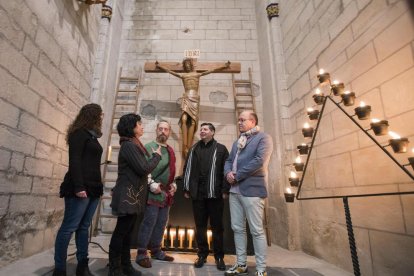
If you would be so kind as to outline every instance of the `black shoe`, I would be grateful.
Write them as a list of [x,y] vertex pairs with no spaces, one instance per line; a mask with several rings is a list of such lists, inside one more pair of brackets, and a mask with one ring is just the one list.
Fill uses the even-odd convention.
[[206,263],[206,261],[207,261],[205,257],[200,257],[202,256],[198,257],[194,263],[194,265],[196,268],[200,268],[203,267],[204,263]]
[[218,270],[222,271],[226,270],[226,266],[224,261],[223,258],[219,258],[215,260],[216,266]]
[[64,276],[68,275],[66,274],[66,270],[62,271],[63,270],[59,270],[55,268],[53,272],[52,276]]

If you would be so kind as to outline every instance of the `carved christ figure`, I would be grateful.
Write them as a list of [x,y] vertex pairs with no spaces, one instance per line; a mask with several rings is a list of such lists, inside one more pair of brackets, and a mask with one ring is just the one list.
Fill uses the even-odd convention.
[[230,61],[226,62],[223,66],[199,73],[194,68],[192,59],[188,58],[183,60],[183,65],[184,73],[178,73],[173,71],[166,67],[159,64],[157,60],[155,63],[156,67],[181,79],[184,87],[184,93],[182,97],[181,105],[182,113],[180,117],[179,124],[182,132],[183,142],[182,144],[183,148],[183,157],[185,158],[192,144],[194,136],[198,126],[198,119],[200,98],[199,93],[199,85],[200,77],[230,67]]

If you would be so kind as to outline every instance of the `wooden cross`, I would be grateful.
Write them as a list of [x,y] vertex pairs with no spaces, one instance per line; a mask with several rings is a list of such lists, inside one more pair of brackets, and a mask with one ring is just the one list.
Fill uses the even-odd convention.
[[183,62],[146,62],[144,66],[144,71],[148,73],[168,73],[182,80],[184,88],[184,92],[181,103],[182,113],[180,117],[179,124],[181,128],[183,141],[182,148],[182,154],[185,159],[190,148],[191,148],[194,136],[198,126],[199,115],[199,104],[200,100],[199,91],[199,81],[202,76],[212,73],[240,73],[241,67],[241,63],[221,62],[207,62],[195,63],[193,59],[186,58]]
[[[194,64],[194,68],[196,72],[200,73],[219,67],[223,65],[223,62],[198,62]],[[180,73],[185,72],[183,66],[182,62],[160,62],[159,65],[166,67],[175,72]],[[226,68],[219,71],[216,73],[240,73],[241,69],[241,64],[238,62],[232,62],[229,68]],[[146,62],[144,66],[144,71],[148,73],[166,73],[161,69],[156,67],[155,62]]]

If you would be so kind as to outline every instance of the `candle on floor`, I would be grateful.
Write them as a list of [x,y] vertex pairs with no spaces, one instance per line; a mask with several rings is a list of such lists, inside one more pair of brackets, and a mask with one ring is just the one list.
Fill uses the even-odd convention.
[[174,242],[176,234],[176,229],[171,227],[170,230],[170,247],[173,248],[174,248]]
[[179,235],[179,247],[182,248],[183,248],[183,243],[185,231],[184,229],[179,229],[178,233]]
[[294,199],[295,195],[290,188],[287,188],[285,193],[284,194],[286,203],[287,202],[294,202]]
[[211,230],[207,230],[207,234],[208,244],[209,249],[211,249],[211,243],[212,235],[212,231]]
[[187,233],[188,231],[189,240],[189,244],[188,248],[191,249],[192,249],[192,245],[194,233],[194,230],[192,229],[188,229]]

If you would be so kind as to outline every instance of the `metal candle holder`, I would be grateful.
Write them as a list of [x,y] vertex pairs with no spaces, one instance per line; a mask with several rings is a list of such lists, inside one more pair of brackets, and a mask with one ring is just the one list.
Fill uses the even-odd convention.
[[345,89],[344,83],[335,83],[331,85],[331,89],[332,93],[336,96],[339,96],[343,94],[344,92],[344,87]]
[[355,111],[356,116],[357,114],[358,119],[363,120],[369,119],[370,118],[371,110],[371,106],[367,105],[363,106],[359,106],[354,109]]
[[354,105],[355,101],[355,93],[353,92],[346,93],[346,91],[343,95],[342,93],[341,96],[343,102],[345,106],[350,106]]
[[389,142],[391,144],[389,144],[395,153],[403,153],[407,152],[409,141],[407,138],[397,138],[393,139],[390,139]]
[[309,146],[306,144],[301,144],[303,145],[298,145],[297,148],[299,152],[300,155],[304,155],[308,154]]
[[376,136],[386,135],[388,132],[388,121],[386,120],[382,120],[378,122],[371,122],[370,124],[371,128]]

